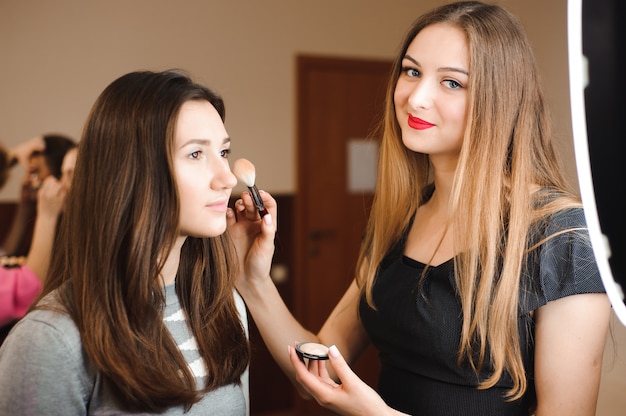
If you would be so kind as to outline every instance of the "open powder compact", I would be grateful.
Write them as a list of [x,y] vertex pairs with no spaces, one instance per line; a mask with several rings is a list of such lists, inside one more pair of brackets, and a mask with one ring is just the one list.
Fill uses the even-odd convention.
[[296,345],[296,351],[301,360],[305,358],[315,360],[328,360],[328,346],[321,344],[313,342],[303,342]]

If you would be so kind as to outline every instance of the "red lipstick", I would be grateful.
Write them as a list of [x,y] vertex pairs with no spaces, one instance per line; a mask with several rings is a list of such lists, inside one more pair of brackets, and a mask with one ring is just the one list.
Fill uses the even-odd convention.
[[435,124],[430,123],[419,118],[413,116],[409,114],[408,117],[408,124],[411,128],[419,130],[424,130],[435,126]]

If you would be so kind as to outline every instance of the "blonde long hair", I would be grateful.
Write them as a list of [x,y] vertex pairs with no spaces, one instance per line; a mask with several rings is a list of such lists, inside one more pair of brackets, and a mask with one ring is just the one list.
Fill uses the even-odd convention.
[[[462,331],[458,354],[459,363],[467,359],[476,372],[481,369],[488,350],[493,371],[487,379],[481,381],[480,388],[490,388],[508,371],[515,384],[508,394],[510,400],[520,398],[526,390],[526,376],[519,343],[518,320],[520,277],[527,250],[530,226],[537,220],[563,207],[579,205],[578,199],[566,182],[555,151],[548,112],[545,103],[531,46],[522,26],[516,18],[499,6],[470,1],[447,4],[418,18],[407,33],[393,67],[387,91],[384,116],[379,131],[382,139],[376,192],[366,233],[357,264],[357,280],[370,306],[375,308],[372,291],[378,265],[390,249],[401,237],[419,206],[424,203],[424,190],[433,183],[428,155],[411,152],[403,145],[399,126],[396,120],[393,95],[401,69],[401,61],[413,39],[423,28],[436,23],[445,23],[461,29],[468,39],[470,62],[469,100],[465,133],[450,200],[455,248],[455,276],[463,314]],[[549,203],[538,206],[530,190],[537,187],[548,190]]]

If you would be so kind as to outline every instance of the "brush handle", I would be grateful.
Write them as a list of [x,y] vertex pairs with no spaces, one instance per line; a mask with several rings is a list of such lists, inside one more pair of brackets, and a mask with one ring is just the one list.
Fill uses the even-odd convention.
[[249,189],[255,205],[259,213],[261,218],[263,218],[268,212],[262,200],[258,190],[256,186],[254,185],[250,187],[248,187]]

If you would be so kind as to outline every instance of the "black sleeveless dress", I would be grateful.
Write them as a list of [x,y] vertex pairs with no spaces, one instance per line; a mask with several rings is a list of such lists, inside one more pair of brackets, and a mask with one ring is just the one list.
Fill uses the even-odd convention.
[[[390,407],[412,415],[479,416],[502,415],[510,416],[527,415],[536,403],[534,386],[533,339],[534,324],[530,312],[552,300],[575,294],[605,292],[585,230],[562,234],[549,240],[529,255],[520,290],[519,331],[524,363],[528,378],[528,391],[519,401],[507,402],[504,394],[512,387],[512,380],[507,374],[492,388],[485,390],[476,389],[480,380],[491,374],[488,367],[478,375],[467,365],[457,365],[457,355],[462,323],[461,306],[456,292],[453,258],[437,267],[429,267],[421,287],[418,282],[425,265],[403,255],[405,240],[401,241],[393,248],[380,265],[373,293],[376,310],[371,309],[362,297],[359,307],[360,318],[371,340],[378,350],[381,364],[378,392]],[[582,209],[567,209],[540,224],[549,236],[554,230],[574,227],[586,227]]]

